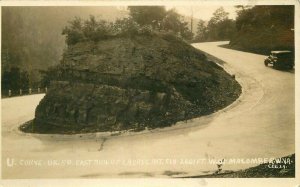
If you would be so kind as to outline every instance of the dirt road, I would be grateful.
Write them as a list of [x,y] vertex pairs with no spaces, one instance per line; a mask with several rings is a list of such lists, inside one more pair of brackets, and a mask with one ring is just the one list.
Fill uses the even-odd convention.
[[[242,162],[241,160],[279,157],[295,153],[295,118],[294,73],[279,71],[263,65],[263,60],[265,56],[217,47],[225,42],[204,43],[194,44],[194,46],[221,59],[226,62],[224,66],[230,72],[235,74],[237,79],[243,87],[243,93],[237,101],[225,109],[210,115],[179,123],[172,127],[138,133],[129,133],[117,136],[111,136],[102,133],[81,135],[34,135],[21,133],[17,129],[19,125],[33,118],[35,108],[44,95],[36,95],[12,98],[2,100],[2,178],[50,178],[129,177],[169,177],[188,176],[214,173],[218,167],[215,159],[226,160],[223,165],[219,167],[223,170],[236,170],[259,164]],[[231,164],[226,162],[231,159]]]

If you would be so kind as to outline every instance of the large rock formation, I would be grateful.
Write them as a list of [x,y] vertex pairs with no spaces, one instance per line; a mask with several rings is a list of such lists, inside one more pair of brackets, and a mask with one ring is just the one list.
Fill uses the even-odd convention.
[[82,42],[68,48],[64,54],[61,63],[58,67],[57,77],[51,83],[48,92],[36,109],[35,117],[32,128],[23,128],[30,129],[35,132],[48,133],[71,133],[105,131],[132,129],[138,130],[147,127],[151,128],[168,126],[178,121],[187,119],[211,113],[228,105],[238,98],[241,91],[239,84],[219,66],[208,60],[204,54],[182,41],[171,35],[139,35],[132,37],[116,37],[95,43],[91,42]]

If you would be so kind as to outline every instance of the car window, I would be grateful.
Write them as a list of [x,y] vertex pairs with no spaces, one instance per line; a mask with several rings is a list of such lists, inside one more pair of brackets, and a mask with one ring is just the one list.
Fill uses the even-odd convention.
[[278,57],[281,58],[291,58],[291,54],[289,53],[285,53],[287,54],[279,54]]

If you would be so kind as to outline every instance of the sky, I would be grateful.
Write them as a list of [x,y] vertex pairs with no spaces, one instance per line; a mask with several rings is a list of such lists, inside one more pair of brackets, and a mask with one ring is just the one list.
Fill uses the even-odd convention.
[[[192,12],[194,17],[200,19],[207,21],[211,18],[216,9],[220,8],[220,6],[213,6],[209,5],[211,6],[192,6],[194,7],[188,6],[167,6],[166,9],[168,10],[174,8],[176,9],[178,13],[187,16],[191,16]],[[224,10],[229,13],[229,18],[231,19],[235,19],[236,15],[236,10],[234,6],[223,6]]]

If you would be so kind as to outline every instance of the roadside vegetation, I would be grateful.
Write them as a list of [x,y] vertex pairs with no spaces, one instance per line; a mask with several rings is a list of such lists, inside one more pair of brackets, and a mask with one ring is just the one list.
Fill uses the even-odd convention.
[[269,54],[271,50],[289,50],[294,51],[294,6],[287,5],[283,6],[274,5],[270,6],[264,6],[261,5],[257,6],[236,6],[237,16],[235,20],[228,19],[228,14],[222,7],[216,10],[211,19],[207,22],[200,20],[197,27],[197,33],[194,40],[196,42],[201,42],[227,40],[231,42],[229,45],[223,46],[230,48],[247,51],[262,54]]
[[207,22],[203,20],[199,20],[198,24],[197,25],[197,32],[194,39],[194,42],[199,42],[218,41],[222,41],[229,40],[235,35],[236,31],[235,20],[229,19],[229,13],[225,11],[223,7],[219,7],[213,14],[212,18]]
[[235,36],[231,39],[229,45],[231,48],[253,52],[263,54],[269,54],[271,50],[287,50],[294,51],[294,6],[255,6],[250,8],[246,7],[239,7],[238,12],[237,10],[238,16],[236,19],[236,26],[237,32]]

